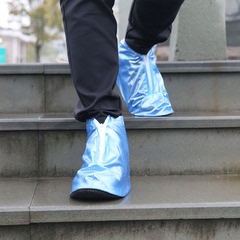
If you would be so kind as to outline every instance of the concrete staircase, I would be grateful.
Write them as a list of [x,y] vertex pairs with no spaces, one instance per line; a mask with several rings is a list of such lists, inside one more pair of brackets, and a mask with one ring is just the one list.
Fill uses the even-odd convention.
[[142,240],[237,240],[240,235],[240,79],[240,61],[220,62],[192,62],[160,63],[159,67],[163,75],[175,113],[170,116],[162,118],[139,118],[131,116],[125,108],[124,114],[129,140],[131,160],[132,191],[125,199],[103,202],[93,202],[75,201],[69,198],[72,178],[81,165],[81,156],[84,150],[86,138],[85,125],[74,120],[71,113],[77,98],[72,84],[68,65],[0,65],[0,240],[88,240],[92,239],[103,240],[133,239]]

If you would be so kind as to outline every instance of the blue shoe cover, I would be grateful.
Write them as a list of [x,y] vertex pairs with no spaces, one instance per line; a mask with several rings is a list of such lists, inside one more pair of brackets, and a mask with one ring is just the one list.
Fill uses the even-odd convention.
[[86,148],[82,158],[83,164],[81,168],[77,173],[72,183],[72,191],[70,195],[73,198],[85,199],[90,198],[99,198],[95,195],[104,196],[103,198],[118,198],[125,197],[130,191],[131,187],[130,180],[129,155],[128,142],[123,117],[114,118],[110,116],[108,116],[104,123],[100,124],[96,119],[91,119],[86,121],[87,139]]
[[117,80],[117,84],[118,86],[124,101],[125,102],[130,113],[137,116],[147,116],[151,117],[168,115],[174,113],[169,100],[168,94],[165,88],[163,79],[157,67],[154,52],[154,46],[147,55],[142,55],[137,53],[128,46],[124,39],[119,43],[119,72]]

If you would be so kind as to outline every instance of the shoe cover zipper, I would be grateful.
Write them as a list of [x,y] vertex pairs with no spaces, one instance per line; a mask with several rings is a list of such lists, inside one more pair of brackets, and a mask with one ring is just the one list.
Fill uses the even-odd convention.
[[99,134],[99,161],[103,162],[103,158],[106,145],[105,141],[106,133],[106,128],[108,121],[108,117],[102,125],[102,123],[98,123],[98,126],[97,126]]
[[153,86],[152,82],[153,84],[152,78],[150,66],[149,60],[148,55],[149,57],[149,53],[146,55],[144,55],[144,60],[145,62],[147,75],[149,88],[149,92],[150,94],[153,90]]

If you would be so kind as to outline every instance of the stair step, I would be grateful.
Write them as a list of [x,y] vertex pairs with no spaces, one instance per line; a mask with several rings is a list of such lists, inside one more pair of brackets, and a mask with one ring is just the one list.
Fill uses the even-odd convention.
[[0,239],[7,240],[74,240],[78,239],[91,240],[147,239],[156,240],[162,239],[167,240],[239,240],[240,230],[240,114],[239,82],[240,61],[219,61],[217,62],[191,62],[161,63],[158,66],[164,78],[175,113],[170,116],[159,118],[144,118],[131,116],[124,105],[124,118],[129,140],[132,190],[127,197],[119,200],[97,202],[77,201],[69,198],[72,178],[81,165],[81,157],[84,151],[86,140],[85,124],[76,121],[71,113],[77,100],[77,96],[73,87],[68,64],[0,65]]
[[226,239],[235,240],[239,233],[240,203],[240,175],[227,176],[132,176],[132,191],[127,197],[119,200],[98,202],[77,201],[69,198],[69,194],[72,178],[21,179],[0,179],[0,236],[13,236],[22,234],[25,238],[16,238],[22,240],[34,240],[49,239],[53,240],[66,239],[145,239],[151,235],[150,239],[162,239],[159,237],[164,235],[164,239],[184,239],[188,240],[197,239]]
[[[201,113],[176,113],[170,116],[161,118],[138,118],[131,116],[126,116],[125,121],[129,140],[131,167],[131,174],[135,176],[150,175],[173,175],[184,174],[188,175],[209,174],[240,174],[240,136],[240,116],[239,112],[217,113]],[[86,139],[85,124],[77,122],[70,115],[58,114],[44,114],[34,115],[28,114],[26,116],[21,115],[1,115],[0,122],[0,159],[0,177],[72,177],[81,165],[81,157],[84,151]]]
[[[124,114],[125,125],[127,129],[159,129],[194,128],[236,128],[240,127],[240,111],[227,111],[215,112],[188,111],[184,112],[176,112],[168,116],[160,117],[138,117],[128,114]],[[41,130],[85,130],[85,123],[78,122],[73,118],[73,114],[65,113],[24,113],[20,114],[18,113],[16,114],[0,114],[0,131],[18,131]]]
[[[112,202],[95,203],[83,202],[69,200],[68,195],[71,184],[71,179],[43,179],[39,181],[30,210],[31,221],[35,223],[52,222],[63,222],[70,221],[75,222],[82,221],[97,221],[146,220],[158,220],[195,219],[240,218],[240,195],[239,191],[240,185],[240,176],[144,176],[141,177],[132,177],[132,190],[130,195],[123,199]],[[72,214],[70,220],[68,214]],[[229,207],[231,211],[226,211]],[[91,211],[90,215],[87,210]]]
[[[208,62],[182,62],[170,63],[166,62],[158,63],[158,66],[163,76],[165,84],[169,94],[172,105],[175,111],[232,111],[239,110],[240,102],[239,94],[240,84],[239,78],[240,66],[240,61],[210,61]],[[49,113],[53,112],[58,113],[65,112],[69,113],[73,112],[74,107],[78,98],[73,86],[68,64],[22,64],[20,65],[0,65],[0,103],[1,101],[0,113],[33,113],[44,112]],[[128,112],[124,104],[124,112]],[[118,89],[115,90],[119,93]]]

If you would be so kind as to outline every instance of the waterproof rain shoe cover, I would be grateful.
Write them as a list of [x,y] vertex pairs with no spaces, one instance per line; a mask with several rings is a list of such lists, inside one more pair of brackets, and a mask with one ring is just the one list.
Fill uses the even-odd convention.
[[123,117],[114,118],[109,115],[103,124],[101,124],[95,119],[91,119],[86,121],[87,139],[86,148],[82,158],[83,164],[81,168],[77,173],[72,183],[72,191],[69,197],[80,199],[99,199],[118,198],[125,197],[129,192],[131,187],[130,180],[129,155],[128,142]]
[[137,53],[128,46],[124,39],[119,43],[119,72],[117,80],[117,84],[124,100],[130,113],[137,116],[147,116],[151,117],[158,116],[170,115],[173,111],[164,83],[163,79],[157,67],[154,52],[154,47],[149,51],[147,55],[142,55]]

